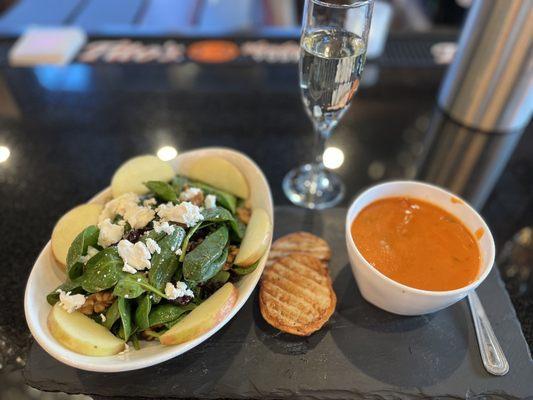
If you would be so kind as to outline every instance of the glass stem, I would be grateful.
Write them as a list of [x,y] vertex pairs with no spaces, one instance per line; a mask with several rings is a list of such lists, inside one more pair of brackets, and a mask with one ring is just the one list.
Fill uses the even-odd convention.
[[325,150],[326,145],[326,141],[329,137],[331,133],[331,128],[327,129],[323,129],[323,127],[319,127],[318,124],[314,124],[315,138],[314,149],[315,159],[311,166],[312,175],[311,176],[311,184],[309,188],[309,192],[313,197],[320,190],[322,177],[324,169],[323,159],[323,155]]
[[326,146],[326,141],[331,135],[332,128],[328,128],[324,129],[324,128],[318,126],[318,124],[314,124],[315,137],[314,150],[315,158],[314,162],[321,170],[323,167],[323,154],[325,150]]

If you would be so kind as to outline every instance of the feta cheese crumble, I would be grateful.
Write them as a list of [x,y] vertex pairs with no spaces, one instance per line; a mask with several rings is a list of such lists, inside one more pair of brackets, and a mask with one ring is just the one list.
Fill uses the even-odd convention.
[[138,205],[139,199],[137,195],[133,193],[125,193],[120,196],[106,203],[104,208],[101,213],[99,217],[99,223],[108,218],[113,219],[117,215],[125,216],[124,215],[127,209],[131,207],[135,207]]
[[157,204],[157,200],[154,198],[150,198],[143,201],[143,206],[148,207],[152,206]]
[[157,242],[153,239],[152,238],[148,238],[146,241],[146,245],[151,254],[158,253],[156,254],[160,254],[161,253],[161,249]]
[[137,272],[137,270],[129,265],[130,264],[124,263],[122,270],[124,272],[132,274],[136,274]]
[[82,264],[87,264],[88,261],[95,255],[99,252],[99,250],[91,246],[88,246],[86,255],[79,258],[79,262],[84,263]]
[[175,227],[171,225],[166,221],[154,221],[153,224],[154,232],[159,233],[163,232],[169,235],[173,233],[175,229]]
[[204,205],[207,209],[216,207],[216,196],[211,194],[207,195],[204,201]]
[[183,249],[179,248],[175,251],[175,254],[179,256],[182,255],[182,250]]
[[174,205],[174,204],[170,202],[166,204],[162,204],[157,208],[157,212],[161,219],[174,222],[185,224],[187,227],[191,227],[195,225],[199,222],[203,220],[203,215],[202,215],[199,207],[189,202],[183,202],[178,205]]
[[119,255],[123,259],[124,263],[123,271],[130,273],[136,273],[131,271],[134,269],[138,271],[141,270],[150,269],[151,265],[150,261],[151,257],[151,254],[147,247],[144,243],[139,241],[134,244],[127,240],[121,240],[117,246]]
[[69,313],[71,313],[78,309],[82,307],[86,300],[85,296],[81,294],[71,295],[71,292],[66,292],[60,289],[57,289],[56,293],[59,293],[59,300],[61,307]]
[[117,224],[113,224],[109,218],[107,218],[98,224],[98,228],[100,229],[98,240],[99,245],[105,248],[111,245],[117,243],[121,239],[124,234],[124,227]]
[[101,319],[102,323],[106,322],[107,319],[105,315],[101,313],[99,315]]
[[140,229],[145,227],[155,216],[155,212],[150,207],[139,205],[139,197],[133,193],[126,193],[112,200],[107,203],[99,217],[100,223],[106,219],[114,219],[116,215],[122,216],[127,223],[134,229]]
[[92,246],[88,246],[87,251],[87,255],[91,257],[92,257],[98,253],[99,251],[99,250]]
[[154,219],[155,215],[155,211],[148,207],[136,205],[137,206],[131,206],[125,211],[124,218],[133,229],[140,229],[145,227],[148,223]]
[[179,197],[180,201],[190,201],[194,199],[194,198],[202,193],[201,189],[195,187],[191,187],[181,193]]
[[178,281],[175,286],[171,282],[167,282],[165,289],[165,293],[167,297],[171,300],[181,297],[186,296],[190,297],[194,297],[194,294],[191,289],[188,288],[185,282]]

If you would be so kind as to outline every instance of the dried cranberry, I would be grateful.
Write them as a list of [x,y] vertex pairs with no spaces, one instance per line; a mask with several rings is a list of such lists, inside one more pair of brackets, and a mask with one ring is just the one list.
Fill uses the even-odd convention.
[[192,301],[192,297],[190,296],[181,296],[183,297],[179,297],[173,300],[170,301],[178,305],[184,306],[191,302]]
[[133,229],[126,235],[126,239],[133,243],[137,242],[140,238],[146,231],[146,229],[142,228],[144,229]]

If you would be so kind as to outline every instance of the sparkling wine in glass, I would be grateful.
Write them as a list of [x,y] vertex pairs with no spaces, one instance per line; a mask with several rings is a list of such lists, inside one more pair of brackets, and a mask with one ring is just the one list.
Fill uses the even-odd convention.
[[348,108],[352,98],[356,93],[365,62],[367,40],[373,4],[372,0],[359,1],[353,0],[306,0],[300,46],[301,50],[299,69],[299,76],[302,98],[306,112],[312,120],[315,132],[315,156],[313,162],[291,170],[285,177],[283,183],[284,192],[293,203],[310,209],[323,209],[333,206],[343,199],[344,185],[338,176],[325,168],[322,159],[326,141],[342,116]]

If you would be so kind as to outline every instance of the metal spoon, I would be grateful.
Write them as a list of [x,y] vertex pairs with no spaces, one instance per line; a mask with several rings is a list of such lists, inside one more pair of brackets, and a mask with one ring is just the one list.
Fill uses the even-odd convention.
[[482,360],[485,368],[490,374],[502,376],[508,373],[509,369],[509,364],[495,335],[489,320],[481,303],[479,298],[473,290],[468,296],[469,303],[475,328]]

